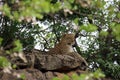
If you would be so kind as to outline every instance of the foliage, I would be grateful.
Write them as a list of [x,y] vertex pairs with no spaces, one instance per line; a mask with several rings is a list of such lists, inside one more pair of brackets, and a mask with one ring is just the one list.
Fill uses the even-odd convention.
[[[106,75],[107,76],[108,76],[113,78],[117,80],[118,78],[119,80],[120,71],[119,73],[120,67],[120,58],[119,60],[120,54],[119,55],[120,50],[120,46],[118,46],[120,43],[120,42],[113,39],[111,40],[113,40],[112,43],[105,43],[103,38],[101,41],[95,40],[96,41],[92,43],[89,48],[88,51],[84,51],[83,53],[87,56],[87,60],[90,66],[91,70],[96,70],[97,68],[101,68],[103,72],[104,71]],[[95,48],[96,42],[98,42],[100,49],[99,48]]]
[[80,28],[80,30],[85,30],[87,32],[93,32],[97,30],[97,27],[96,26],[91,24],[86,24],[88,25],[82,25]]
[[2,67],[2,68],[10,66],[10,62],[4,57],[0,56],[0,67]]
[[[107,77],[110,77],[115,79],[119,79],[120,73],[120,57],[120,27],[119,29],[120,23],[120,1],[118,0],[84,0],[86,1],[80,0],[11,0],[13,1],[7,0],[2,0],[0,6],[0,38],[0,43],[3,48],[7,50],[8,49],[13,47],[7,47],[15,42],[16,46],[19,46],[14,49],[20,51],[22,47],[24,51],[25,50],[29,50],[33,49],[36,44],[39,44],[39,49],[44,50],[45,50],[52,47],[58,42],[59,42],[60,38],[63,33],[74,33],[79,32],[78,42],[78,46],[76,47],[76,51],[86,58],[86,59],[89,64],[91,72],[92,71],[94,71],[99,68],[104,72]],[[20,40],[21,41],[16,41],[16,40]]]
[[44,16],[41,14],[46,13],[52,12],[52,13],[56,11],[58,11],[58,10],[60,7],[60,3],[52,4],[50,4],[50,0],[28,0],[18,1],[18,2],[15,0],[11,1],[10,3],[10,1],[6,4],[4,5],[2,9],[4,13],[2,13],[8,16],[12,19],[17,20],[18,19],[22,20],[22,18],[27,19],[28,17],[30,18],[34,17],[41,18]]
[[14,52],[19,51],[17,52],[21,52],[23,48],[22,49],[22,45],[19,40],[17,40],[13,43],[17,46],[13,49]]
[[4,39],[0,38],[0,46],[2,44],[2,40]]
[[34,44],[33,40],[34,42],[33,33],[32,34],[33,30],[28,30],[33,28],[31,24],[29,23],[21,22],[23,23],[17,22],[19,21],[14,21],[10,19],[6,16],[4,16],[0,15],[0,20],[1,24],[0,29],[0,37],[3,39],[2,42],[1,46],[5,47],[4,48],[8,45],[14,44],[12,42],[16,40],[17,39],[19,39],[22,44],[23,42],[23,47],[25,48],[30,47],[28,48],[33,47],[33,42]]
[[[120,75],[119,69],[120,71],[120,66],[118,65],[107,62],[105,66],[107,69],[105,71],[107,74],[108,75],[112,77],[113,75],[116,80],[120,78],[119,74]],[[112,75],[109,75],[110,74]]]
[[92,73],[82,74],[80,75],[74,74],[70,77],[66,75],[65,74],[63,78],[60,78],[56,77],[51,80],[71,80],[69,79],[76,80],[88,80],[99,79],[105,77],[105,76],[100,70],[96,70],[96,71]]
[[21,74],[20,77],[20,79],[25,80],[26,77],[25,74]]

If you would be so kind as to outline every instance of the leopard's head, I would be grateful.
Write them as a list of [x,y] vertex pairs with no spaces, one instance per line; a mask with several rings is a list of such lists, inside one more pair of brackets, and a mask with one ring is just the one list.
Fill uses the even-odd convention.
[[61,39],[61,42],[65,44],[65,45],[74,46],[76,45],[75,34],[64,34]]

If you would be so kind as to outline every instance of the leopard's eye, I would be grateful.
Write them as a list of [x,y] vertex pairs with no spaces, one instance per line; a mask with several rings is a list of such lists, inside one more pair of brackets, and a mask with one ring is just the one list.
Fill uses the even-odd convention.
[[68,45],[71,45],[71,43],[68,43]]
[[76,40],[73,40],[75,39],[71,40],[73,42]]

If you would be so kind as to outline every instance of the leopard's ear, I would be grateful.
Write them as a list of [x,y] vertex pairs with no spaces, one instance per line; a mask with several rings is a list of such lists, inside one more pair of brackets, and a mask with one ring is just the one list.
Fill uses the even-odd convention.
[[66,36],[66,34],[64,32],[61,37],[60,41],[64,39]]
[[66,36],[65,32],[62,37],[65,37]]
[[75,38],[79,37],[79,31],[77,31],[75,35]]

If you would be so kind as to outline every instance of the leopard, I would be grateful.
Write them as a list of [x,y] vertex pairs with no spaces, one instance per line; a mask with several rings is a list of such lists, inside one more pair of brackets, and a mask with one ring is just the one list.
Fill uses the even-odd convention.
[[74,52],[73,45],[74,47],[76,43],[75,38],[75,34],[71,33],[67,34],[64,34],[61,38],[58,44],[56,44],[54,48],[51,48],[48,52],[48,53],[53,54],[68,54]]
[[83,62],[80,63],[82,64],[80,65],[85,66],[87,67],[82,67],[80,68],[87,69],[88,65],[88,63],[86,61],[79,53],[75,52],[76,51],[72,48],[76,46],[77,46],[76,39],[76,34],[70,33],[68,34],[64,34],[61,38],[59,43],[55,45],[55,47],[50,49],[48,52],[49,54],[54,55],[69,55],[71,57],[76,59],[77,61],[77,59]]

